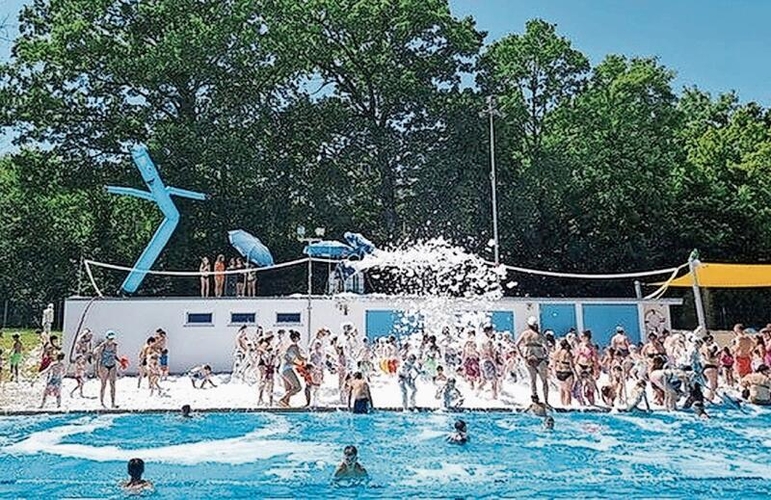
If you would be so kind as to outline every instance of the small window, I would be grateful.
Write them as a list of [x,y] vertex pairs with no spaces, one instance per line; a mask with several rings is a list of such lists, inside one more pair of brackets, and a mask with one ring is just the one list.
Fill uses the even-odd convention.
[[213,325],[213,313],[187,313],[187,325],[206,325],[208,326]]
[[232,312],[231,317],[230,324],[256,324],[256,313],[253,312],[249,313],[238,313]]
[[301,313],[276,313],[276,324],[301,324]]

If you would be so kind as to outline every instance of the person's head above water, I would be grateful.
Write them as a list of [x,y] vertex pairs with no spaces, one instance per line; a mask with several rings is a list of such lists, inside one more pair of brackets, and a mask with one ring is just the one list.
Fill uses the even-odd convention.
[[143,460],[139,458],[133,458],[128,461],[127,470],[129,475],[132,480],[137,481],[141,480],[145,469],[145,465]]
[[188,404],[184,404],[181,409],[182,415],[184,417],[190,417],[191,411],[191,406]]
[[353,463],[357,461],[358,451],[355,445],[349,445],[344,448],[344,460],[349,463]]
[[467,432],[467,425],[465,421],[461,419],[459,419],[455,422],[454,427],[456,431],[464,433]]
[[554,428],[554,418],[551,416],[547,416],[544,418],[543,425],[544,429],[551,430]]

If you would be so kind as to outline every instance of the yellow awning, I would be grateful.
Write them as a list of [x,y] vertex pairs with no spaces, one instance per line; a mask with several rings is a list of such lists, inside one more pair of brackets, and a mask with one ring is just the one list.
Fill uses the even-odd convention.
[[[709,288],[731,288],[754,287],[771,287],[771,265],[724,264],[708,263],[703,263],[696,268],[699,286]],[[676,287],[691,287],[693,283],[692,275],[689,273],[669,282],[667,286]]]

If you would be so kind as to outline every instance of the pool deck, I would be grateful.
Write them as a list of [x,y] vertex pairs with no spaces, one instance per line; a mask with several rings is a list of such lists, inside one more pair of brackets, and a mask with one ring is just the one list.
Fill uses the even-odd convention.
[[[64,414],[68,415],[87,414],[105,415],[116,414],[160,414],[179,413],[180,409],[136,409],[106,408],[86,410],[64,410],[52,408],[44,409],[14,410],[0,410],[0,416],[13,416],[56,415]],[[326,406],[322,407],[308,408],[303,407],[293,408],[271,407],[237,408],[203,408],[199,409],[193,408],[193,413],[311,413],[351,412],[348,408],[341,406]],[[524,407],[499,408],[468,408],[446,409],[431,407],[417,407],[408,411],[420,413],[525,413],[528,409]],[[609,413],[612,409],[600,407],[578,408],[552,408],[553,413]],[[386,407],[384,408],[376,408],[372,413],[384,412],[401,413],[405,411],[400,407]]]

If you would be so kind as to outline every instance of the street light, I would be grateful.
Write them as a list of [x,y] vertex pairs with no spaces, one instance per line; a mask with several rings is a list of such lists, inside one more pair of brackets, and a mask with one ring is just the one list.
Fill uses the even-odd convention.
[[494,261],[497,266],[499,263],[499,242],[497,212],[497,188],[496,177],[494,127],[494,116],[500,114],[496,107],[495,97],[491,95],[486,98],[487,108],[483,114],[488,114],[489,118],[490,154],[490,161],[491,173],[490,171],[492,212],[494,251]]

